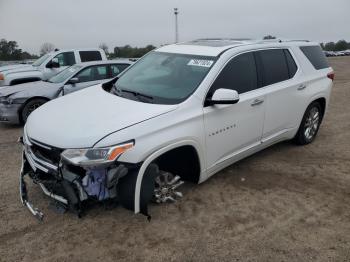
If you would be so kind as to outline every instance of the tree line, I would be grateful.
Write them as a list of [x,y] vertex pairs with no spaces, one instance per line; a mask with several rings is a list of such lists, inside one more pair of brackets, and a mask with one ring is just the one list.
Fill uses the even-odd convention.
[[[320,44],[323,50],[328,51],[339,51],[350,50],[350,42],[348,42],[345,40],[340,40],[336,42],[332,42],[320,43]],[[265,40],[276,39],[276,37],[271,35],[268,35],[262,38]]]
[[17,60],[34,59],[38,57],[29,53],[19,48],[17,42],[15,41],[8,41],[5,39],[1,39],[0,42],[0,60],[4,61]]
[[99,48],[103,49],[110,59],[111,58],[138,58],[155,49],[156,47],[152,45],[148,45],[145,47],[133,47],[129,45],[122,46],[118,46],[113,48],[113,52],[109,52],[109,49],[107,45],[108,44],[102,43],[99,46]]
[[321,48],[322,46],[323,50],[330,51],[342,51],[350,49],[350,42],[348,42],[344,40],[340,40],[336,42],[333,42],[321,43]]
[[[109,48],[105,43],[101,43],[98,47],[104,50],[110,59],[117,58],[137,58],[141,57],[150,51],[156,48],[156,47],[152,45],[148,45],[145,47],[133,47],[129,45],[122,46],[118,46],[114,47],[112,52],[109,52]],[[34,55],[20,49],[16,41],[8,41],[5,39],[0,39],[0,60],[4,61],[34,59],[39,56]],[[341,51],[350,49],[350,43],[344,40],[340,40],[336,42],[319,43],[324,50],[329,51]],[[40,48],[40,55],[50,52],[55,50],[55,46],[50,43],[44,43]],[[262,39],[276,39],[276,37],[271,35],[267,35]]]

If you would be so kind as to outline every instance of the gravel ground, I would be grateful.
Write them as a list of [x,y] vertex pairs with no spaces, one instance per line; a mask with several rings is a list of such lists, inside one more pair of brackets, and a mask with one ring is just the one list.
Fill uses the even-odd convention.
[[201,185],[185,185],[184,199],[177,203],[161,206],[153,205],[150,209],[153,218],[150,223],[143,216],[134,214],[120,207],[109,210],[99,207],[90,210],[86,216],[81,219],[70,213],[58,214],[49,208],[48,200],[37,187],[30,186],[31,197],[36,204],[41,207],[45,214],[45,221],[40,223],[20,204],[18,193],[18,175],[20,167],[20,147],[15,141],[22,131],[22,127],[0,125],[0,261],[115,261],[119,260],[130,261],[350,261],[350,67],[350,57],[340,57],[329,59],[337,74],[329,111],[323,123],[317,138],[312,145],[299,147],[287,142],[276,145],[227,168]]

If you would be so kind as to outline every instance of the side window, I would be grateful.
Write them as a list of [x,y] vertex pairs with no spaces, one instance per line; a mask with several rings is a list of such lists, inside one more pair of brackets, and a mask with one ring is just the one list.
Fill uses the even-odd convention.
[[79,51],[80,59],[81,57],[81,62],[96,61],[102,60],[102,57],[100,52],[98,51]]
[[289,79],[289,73],[285,55],[283,49],[271,49],[257,52],[261,60],[261,64],[262,66],[261,70],[263,75],[263,86],[265,86],[284,81]]
[[292,78],[293,78],[297,70],[297,66],[292,56],[289,51],[289,50],[285,49],[287,50],[284,50],[287,62],[289,73],[289,77]]
[[220,88],[224,88],[229,89],[236,90],[239,94],[247,92],[258,88],[258,83],[254,53],[246,53],[237,56],[230,61],[221,72],[213,84],[208,95],[210,97],[213,95],[214,91]]
[[75,64],[76,63],[75,59],[74,52],[63,52],[65,53],[60,53],[54,57],[58,59],[58,63],[61,65],[59,66],[70,66]]
[[79,72],[75,77],[77,77],[79,79],[79,83],[84,82],[92,81],[94,80],[93,67],[89,67],[87,68],[86,68]]
[[317,71],[318,70],[330,67],[325,56],[320,46],[303,46],[299,48],[301,49],[301,50],[311,63],[314,67]]
[[130,65],[127,64],[112,64],[111,67],[111,71],[112,77],[114,77],[118,75],[123,71]]
[[108,77],[108,73],[107,75],[108,70],[107,69],[107,65],[102,65],[100,66],[95,66],[94,69],[95,73],[94,80],[100,80],[107,79]]

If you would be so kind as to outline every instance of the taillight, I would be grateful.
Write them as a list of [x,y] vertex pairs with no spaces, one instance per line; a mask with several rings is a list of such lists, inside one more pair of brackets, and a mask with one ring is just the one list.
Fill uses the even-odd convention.
[[2,74],[0,74],[0,80],[4,80],[4,75]]
[[327,74],[327,77],[333,81],[334,81],[335,75],[335,73],[333,72],[331,72]]

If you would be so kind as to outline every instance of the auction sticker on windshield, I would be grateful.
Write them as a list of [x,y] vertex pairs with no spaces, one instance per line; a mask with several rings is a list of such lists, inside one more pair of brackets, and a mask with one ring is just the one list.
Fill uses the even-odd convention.
[[212,60],[207,60],[195,59],[191,59],[188,63],[187,65],[194,66],[207,67],[210,68],[214,61]]

